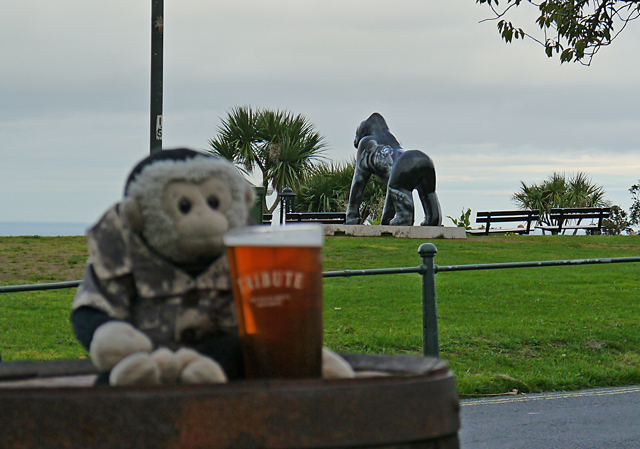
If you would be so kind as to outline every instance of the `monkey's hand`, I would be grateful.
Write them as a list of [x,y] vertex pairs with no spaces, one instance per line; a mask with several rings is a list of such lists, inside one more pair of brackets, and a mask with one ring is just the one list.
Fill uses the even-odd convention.
[[344,359],[334,352],[323,346],[322,353],[322,377],[326,379],[339,378],[351,378],[355,377],[355,372],[351,367]]
[[120,321],[110,321],[97,328],[92,339],[90,347],[90,356],[95,366],[102,371],[109,371],[124,359],[129,356],[136,353],[150,353],[153,349],[153,345],[150,339],[144,334],[136,329],[128,323]]
[[221,366],[214,360],[201,354],[194,350],[186,348],[180,348],[174,355],[177,361],[179,372],[179,382],[183,384],[223,383],[227,383],[227,377]]
[[227,383],[227,378],[223,370],[217,362],[190,349],[183,348],[175,352],[165,348],[160,348],[151,354],[140,352],[129,355],[114,367],[110,374],[109,384],[113,386],[150,385],[169,385],[179,383],[184,384]]

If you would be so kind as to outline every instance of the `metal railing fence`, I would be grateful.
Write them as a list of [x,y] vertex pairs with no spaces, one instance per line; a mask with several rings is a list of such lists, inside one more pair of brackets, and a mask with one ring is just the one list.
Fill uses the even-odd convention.
[[[437,250],[436,246],[430,243],[422,243],[418,249],[418,253],[422,260],[422,264],[414,267],[405,267],[389,268],[330,271],[323,272],[324,278],[397,274],[416,273],[422,275],[422,304],[423,326],[423,355],[437,357],[439,356],[438,328],[437,317],[435,275],[441,272],[474,271],[479,270],[568,266],[640,262],[640,257],[602,258],[514,262],[439,266],[435,265],[434,260]],[[78,287],[82,281],[68,281],[55,283],[22,285],[0,286],[0,293],[6,293],[71,288]]]
[[71,288],[78,287],[81,283],[81,281],[72,281],[52,283],[32,284],[22,285],[18,285],[0,286],[0,293],[12,293],[19,292],[36,291],[49,290]]

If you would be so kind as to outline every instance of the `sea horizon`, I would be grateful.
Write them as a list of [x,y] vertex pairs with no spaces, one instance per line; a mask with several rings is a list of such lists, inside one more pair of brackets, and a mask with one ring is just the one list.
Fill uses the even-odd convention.
[[91,224],[87,223],[67,222],[0,222],[0,236],[84,236]]

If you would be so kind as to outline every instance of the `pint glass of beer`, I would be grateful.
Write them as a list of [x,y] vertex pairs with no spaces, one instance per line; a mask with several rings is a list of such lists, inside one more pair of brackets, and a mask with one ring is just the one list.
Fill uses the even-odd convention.
[[247,378],[305,378],[321,376],[322,351],[322,288],[321,249],[324,238],[322,228],[317,225],[300,224],[275,227],[255,226],[232,230],[224,236],[229,261],[233,291]]

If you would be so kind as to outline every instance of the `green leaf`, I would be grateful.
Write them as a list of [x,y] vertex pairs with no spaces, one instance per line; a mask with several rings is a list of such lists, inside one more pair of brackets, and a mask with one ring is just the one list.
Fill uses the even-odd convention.
[[574,54],[574,53],[573,49],[564,49],[566,50],[562,51],[560,58],[561,62],[568,62],[572,61]]

